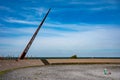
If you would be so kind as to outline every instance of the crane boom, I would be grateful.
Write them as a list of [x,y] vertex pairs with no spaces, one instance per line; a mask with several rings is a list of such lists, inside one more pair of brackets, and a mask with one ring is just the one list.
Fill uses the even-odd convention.
[[42,26],[42,25],[44,22],[49,13],[51,9],[51,7],[46,14],[42,21],[35,32],[27,45],[21,54],[19,58],[20,59],[24,59],[28,51],[34,40],[39,31]]

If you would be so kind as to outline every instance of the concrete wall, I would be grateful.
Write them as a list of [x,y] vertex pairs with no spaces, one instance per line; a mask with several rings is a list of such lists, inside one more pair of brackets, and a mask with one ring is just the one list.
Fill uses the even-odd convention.
[[90,64],[88,63],[95,64],[93,63],[98,64],[102,63],[100,64],[104,63],[102,64],[110,63],[117,64],[115,63],[120,64],[120,59],[47,59],[47,61],[51,64],[63,64],[72,63],[70,64],[75,63],[86,64],[86,63]]
[[41,60],[37,59],[38,60],[18,60],[20,61],[12,60],[0,60],[0,71],[2,71],[10,69],[22,67],[33,66],[37,66],[44,65]]
[[44,63],[48,62],[50,64],[74,64],[78,63],[79,64],[107,64],[105,63],[114,64],[120,64],[120,59],[48,59],[44,60],[36,59],[37,60],[33,59],[34,60],[30,59],[31,60],[27,59],[29,60],[18,60],[20,61],[12,60],[0,60],[0,71],[4,71],[5,70],[17,68],[31,66],[36,66],[47,65]]

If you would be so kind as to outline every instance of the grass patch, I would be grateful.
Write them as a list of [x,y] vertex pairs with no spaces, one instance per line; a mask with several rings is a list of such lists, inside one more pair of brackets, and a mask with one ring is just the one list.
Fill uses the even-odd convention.
[[11,71],[11,69],[9,70],[0,71],[0,75],[2,75],[10,71]]
[[43,65],[38,66],[40,65],[36,66],[38,65],[34,66],[29,66],[16,68],[6,70],[2,71],[0,71],[0,75],[6,74],[6,73],[14,70],[27,68],[34,67],[39,67]]

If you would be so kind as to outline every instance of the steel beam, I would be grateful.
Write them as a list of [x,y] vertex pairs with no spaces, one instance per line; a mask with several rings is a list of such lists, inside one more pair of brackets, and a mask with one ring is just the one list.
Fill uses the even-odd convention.
[[24,59],[28,51],[34,40],[39,31],[42,26],[42,25],[44,22],[49,13],[51,9],[51,7],[46,14],[42,21],[35,32],[27,45],[21,54],[19,58],[20,59]]

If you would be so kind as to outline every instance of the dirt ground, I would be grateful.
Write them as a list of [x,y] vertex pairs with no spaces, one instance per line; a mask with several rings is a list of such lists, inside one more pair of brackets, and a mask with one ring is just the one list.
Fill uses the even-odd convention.
[[[82,64],[80,65],[51,65],[36,67],[26,68],[14,70],[9,72],[5,74],[0,76],[0,80],[120,80],[120,64]],[[105,70],[106,68],[108,73],[110,72],[111,74],[106,74],[105,76],[104,72],[104,68]]]

